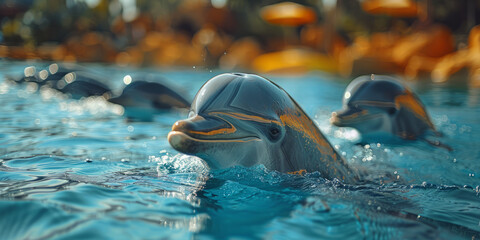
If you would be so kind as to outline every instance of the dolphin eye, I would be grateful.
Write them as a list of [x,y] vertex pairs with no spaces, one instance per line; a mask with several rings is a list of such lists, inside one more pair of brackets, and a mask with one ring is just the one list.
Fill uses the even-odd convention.
[[395,108],[389,108],[387,111],[388,114],[391,115],[395,114],[397,111],[397,109]]
[[270,137],[272,140],[276,140],[280,137],[281,133],[280,129],[276,126],[271,126],[269,129],[269,133]]

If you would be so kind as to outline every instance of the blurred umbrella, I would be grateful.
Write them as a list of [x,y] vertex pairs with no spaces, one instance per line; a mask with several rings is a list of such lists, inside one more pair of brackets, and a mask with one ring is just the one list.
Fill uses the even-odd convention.
[[362,2],[362,9],[366,12],[372,14],[381,14],[388,15],[396,17],[417,17],[420,9],[419,5],[417,3],[410,0],[367,0]]
[[252,64],[253,69],[259,72],[266,73],[305,73],[312,70],[319,70],[332,73],[337,71],[337,66],[334,60],[328,56],[315,52],[309,49],[298,49],[294,48],[281,51],[263,54],[255,58]]
[[417,55],[429,57],[441,57],[454,51],[455,49],[454,38],[449,28],[442,25],[432,25],[429,29],[422,31],[416,32],[402,38],[396,42],[392,49],[391,58],[394,62],[402,66],[406,65],[409,59],[413,56]]
[[432,71],[431,74],[432,81],[437,82],[444,82],[450,79],[464,79],[469,77],[471,82],[471,87],[478,87],[480,84],[478,79],[480,79],[480,46],[479,42],[480,38],[480,24],[471,29],[469,36],[469,43],[468,47],[449,54],[442,57],[439,62]]
[[315,22],[317,18],[315,11],[311,8],[296,3],[288,2],[284,2],[275,4],[263,7],[261,10],[261,17],[266,21],[272,24],[287,26],[298,26],[310,23]]

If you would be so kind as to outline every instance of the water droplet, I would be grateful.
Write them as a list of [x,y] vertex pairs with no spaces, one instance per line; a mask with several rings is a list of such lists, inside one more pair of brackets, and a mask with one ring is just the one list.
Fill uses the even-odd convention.
[[124,76],[123,80],[124,84],[129,85],[132,81],[132,77],[129,75],[125,75],[127,76]]
[[47,70],[41,70],[39,73],[39,77],[43,80],[44,80],[48,77],[48,73]]
[[74,81],[76,78],[76,77],[75,73],[68,73],[68,74],[64,76],[64,79],[66,83],[70,83]]
[[197,66],[193,66],[193,69],[197,68],[195,67]]
[[24,73],[25,77],[29,77],[34,76],[36,72],[36,68],[33,66],[28,66],[30,67],[26,67],[24,70]]
[[132,132],[134,131],[134,127],[130,125],[127,127],[127,131]]
[[55,64],[51,64],[48,68],[51,74],[53,74],[57,73],[58,69],[59,69],[58,64],[54,63]]

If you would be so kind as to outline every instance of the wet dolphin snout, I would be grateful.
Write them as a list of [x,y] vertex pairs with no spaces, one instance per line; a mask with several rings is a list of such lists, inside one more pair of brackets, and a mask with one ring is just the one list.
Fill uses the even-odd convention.
[[213,117],[207,117],[207,118],[197,115],[195,116],[184,120],[180,120],[174,123],[172,127],[172,131],[181,132],[190,136],[194,138],[204,139],[213,138],[218,138],[218,135],[230,133],[234,132],[235,128],[227,122],[221,119]]
[[340,124],[340,120],[338,116],[338,113],[336,112],[332,112],[330,120],[330,123],[336,126],[339,126]]

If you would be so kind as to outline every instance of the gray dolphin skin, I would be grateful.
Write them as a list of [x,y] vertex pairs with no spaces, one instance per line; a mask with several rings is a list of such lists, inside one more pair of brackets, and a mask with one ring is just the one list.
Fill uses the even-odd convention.
[[289,173],[321,172],[323,178],[332,179],[336,178],[346,182],[355,182],[359,178],[356,170],[349,167],[342,157],[338,154],[313,122],[290,96],[280,87],[271,81],[253,74],[232,73],[219,75],[206,82],[198,92],[192,104],[188,119],[177,121],[168,135],[168,140],[173,148],[183,153],[197,156],[205,160],[212,169],[228,168],[236,165],[247,166],[262,164],[268,169]]
[[124,115],[128,118],[145,121],[152,121],[154,115],[164,110],[175,108],[190,108],[190,103],[185,98],[175,91],[160,83],[141,80],[137,80],[125,86],[120,96],[109,99],[107,101],[124,106],[125,111]]
[[393,77],[378,75],[372,75],[370,76],[361,76],[353,80],[347,87],[343,96],[343,109],[339,111],[332,113],[331,123],[340,127],[351,127],[356,129],[363,135],[375,133],[383,133],[392,134],[403,139],[409,139],[413,140],[424,134],[427,130],[436,131],[423,105],[419,99],[409,88]]
[[110,102],[118,104],[127,107],[143,106],[145,107],[157,109],[184,108],[188,108],[190,104],[187,100],[175,91],[171,89],[160,83],[137,80],[125,86],[123,90],[121,95],[117,97],[109,99]]
[[110,94],[111,91],[109,87],[104,84],[94,75],[84,72],[76,71],[78,72],[72,72],[65,75],[57,82],[55,88],[61,92],[70,96],[75,99],[79,99],[83,97],[97,96],[101,96],[106,94]]

